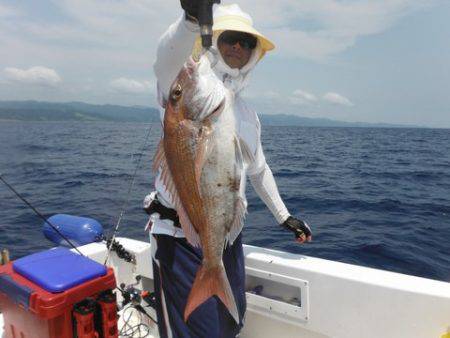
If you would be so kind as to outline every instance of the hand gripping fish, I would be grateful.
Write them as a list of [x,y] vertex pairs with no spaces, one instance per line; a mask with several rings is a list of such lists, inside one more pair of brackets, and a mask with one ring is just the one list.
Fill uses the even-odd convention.
[[153,170],[160,170],[161,178],[170,194],[186,238],[194,246],[202,248],[203,256],[202,266],[198,269],[185,309],[184,316],[185,322],[195,309],[214,294],[221,300],[237,323],[239,319],[236,303],[222,261],[222,254],[227,241],[233,242],[241,230],[246,210],[246,204],[242,197],[242,181],[243,155],[247,161],[248,151],[242,154],[241,143],[236,136],[235,119],[233,111],[234,96],[215,75],[206,56],[203,56],[198,63],[191,59],[187,61],[171,87],[165,110],[163,136],[154,159]]

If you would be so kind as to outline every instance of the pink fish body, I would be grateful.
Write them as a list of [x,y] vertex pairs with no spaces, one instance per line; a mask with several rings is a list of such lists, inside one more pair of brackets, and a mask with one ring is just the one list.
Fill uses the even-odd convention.
[[239,322],[237,307],[222,261],[222,256],[226,243],[234,240],[241,230],[246,208],[241,191],[241,177],[243,162],[240,143],[236,135],[233,107],[234,96],[212,72],[208,59],[204,55],[199,62],[188,61],[178,75],[171,88],[165,112],[164,123],[164,134],[154,160],[154,170],[159,169],[161,177],[172,198],[172,202],[179,216],[181,225],[187,239],[193,246],[201,246],[203,254],[202,264],[197,273],[187,303],[184,314],[185,322],[194,310],[211,296],[216,295],[225,305],[234,319]]

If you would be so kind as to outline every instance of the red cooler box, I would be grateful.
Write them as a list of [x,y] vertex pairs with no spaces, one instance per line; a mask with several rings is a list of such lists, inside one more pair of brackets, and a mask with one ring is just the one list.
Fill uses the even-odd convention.
[[[104,299],[104,295],[116,287],[113,270],[64,248],[56,248],[27,256],[0,267],[0,310],[4,318],[4,338],[70,338],[84,335],[76,334],[77,326],[73,319],[74,304],[90,302],[94,304],[99,296]],[[99,323],[105,327],[109,327],[109,331],[100,336],[107,337],[117,337],[117,316],[110,316],[113,323]],[[94,328],[86,327],[85,337],[91,337],[88,331],[94,332]]]

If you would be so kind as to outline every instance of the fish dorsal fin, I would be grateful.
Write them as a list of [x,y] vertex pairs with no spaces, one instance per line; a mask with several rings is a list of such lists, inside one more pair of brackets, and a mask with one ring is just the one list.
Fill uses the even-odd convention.
[[213,133],[213,129],[211,126],[212,120],[216,118],[221,114],[225,107],[226,102],[225,97],[216,109],[205,119],[204,124],[200,129],[197,138],[197,142],[195,162],[195,176],[199,192],[201,191],[200,184],[201,176],[205,161],[209,157],[212,148],[211,143],[211,138]]
[[162,137],[158,144],[156,152],[153,158],[152,171],[154,173],[156,173],[161,166],[163,161],[164,161],[164,165],[166,163],[165,158],[163,143],[163,140]]
[[203,126],[200,131],[201,131],[198,136],[198,142],[196,151],[195,166],[195,176],[197,184],[198,191],[200,192],[201,190],[200,186],[201,176],[206,159],[209,157],[212,148],[211,143],[211,137],[213,132],[210,126]]
[[160,169],[160,176],[163,183],[171,197],[174,207],[177,212],[182,229],[186,238],[191,245],[195,247],[200,247],[200,239],[198,234],[192,224],[182,204],[177,190],[172,177],[166,158],[164,151],[163,140],[161,140],[158,146],[157,152],[154,157],[153,168],[154,172]]

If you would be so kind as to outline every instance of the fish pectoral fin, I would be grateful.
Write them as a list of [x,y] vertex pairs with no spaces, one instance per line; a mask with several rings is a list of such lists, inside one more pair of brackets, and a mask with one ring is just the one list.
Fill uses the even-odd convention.
[[184,321],[186,322],[193,311],[211,297],[215,295],[222,301],[237,324],[239,324],[239,317],[236,302],[229,282],[223,265],[222,263],[220,266],[207,269],[202,265],[197,272],[193,285],[188,298],[184,313]]
[[255,156],[248,146],[246,142],[241,138],[239,138],[236,134],[234,137],[234,141],[236,150],[235,155],[236,153],[236,162],[238,167],[242,169],[244,167],[244,163],[245,163],[249,164],[254,162],[256,158],[255,157]]
[[239,138],[236,136],[234,137],[235,151],[235,158],[236,162],[237,170],[242,170],[244,167],[244,161],[241,147]]
[[206,160],[209,156],[213,147],[212,147],[211,143],[212,129],[207,126],[203,126],[200,130],[198,137],[198,141],[196,149],[195,166],[195,176],[197,184],[198,190],[201,193],[200,184],[200,180],[203,168]]
[[238,138],[239,141],[238,142],[239,150],[245,163],[253,163],[255,160],[255,156],[253,152],[250,149],[247,144],[242,138]]

